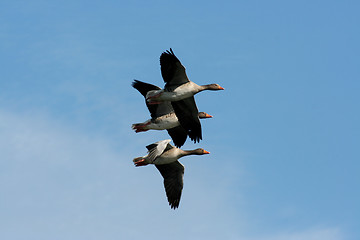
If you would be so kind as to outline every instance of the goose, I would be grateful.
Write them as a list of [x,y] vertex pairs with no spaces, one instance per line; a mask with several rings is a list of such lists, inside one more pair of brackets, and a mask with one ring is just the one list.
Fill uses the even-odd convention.
[[171,145],[170,143],[171,139],[167,139],[145,146],[148,150],[148,154],[142,157],[138,157],[133,159],[133,161],[136,167],[143,166],[150,164],[154,164],[164,179],[164,185],[167,198],[169,204],[171,208],[175,210],[179,206],[183,185],[184,167],[178,160],[179,158],[190,155],[202,155],[211,153],[201,148],[193,150],[182,150]]
[[146,94],[146,99],[149,104],[156,104],[163,101],[170,101],[176,115],[182,127],[184,127],[188,133],[189,138],[195,142],[199,142],[202,138],[201,125],[198,116],[198,110],[195,102],[194,95],[205,90],[225,90],[217,84],[198,85],[188,79],[184,67],[176,56],[170,47],[170,51],[163,52],[160,57],[161,72],[164,82],[166,83],[164,89],[158,89],[150,91]]
[[[149,104],[145,101],[152,118],[142,123],[136,123],[132,124],[132,128],[136,133],[141,132],[147,131],[151,129],[156,130],[162,130],[166,129],[171,137],[176,147],[181,147],[185,142],[188,134],[186,130],[181,126],[175,113],[170,102],[165,101],[158,104]],[[148,91],[161,89],[154,85],[142,82],[138,80],[134,80],[132,86],[136,89],[145,97]],[[212,118],[212,116],[204,112],[199,112],[198,115],[199,119]]]
[[181,63],[174,53],[170,47],[170,51],[167,50],[161,54],[160,59],[161,72],[163,79],[166,84],[163,90],[159,89],[152,91],[148,92],[146,97],[147,101],[151,104],[155,104],[160,101],[177,101],[185,99],[191,97],[200,92],[206,90],[224,90],[224,88],[217,84],[198,85],[193,82],[189,80],[186,74],[185,67]]

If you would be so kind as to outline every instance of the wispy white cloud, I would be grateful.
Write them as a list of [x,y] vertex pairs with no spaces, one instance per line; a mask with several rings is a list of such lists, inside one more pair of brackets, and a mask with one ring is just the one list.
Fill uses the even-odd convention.
[[119,145],[96,133],[83,132],[46,116],[14,113],[0,109],[0,190],[2,194],[0,205],[2,216],[0,220],[0,236],[5,239],[53,239],[142,239],[146,238],[151,239],[219,239],[272,240],[298,240],[302,239],[313,240],[339,240],[346,239],[339,228],[321,228],[299,231],[263,234],[251,233],[247,229],[260,229],[247,223],[247,211],[241,196],[232,194],[231,187],[234,178],[240,179],[243,175],[235,171],[228,171],[219,167],[218,171],[224,171],[219,178],[212,168],[205,167],[204,162],[213,160],[194,156],[182,160],[186,167],[184,190],[180,208],[174,211],[168,207],[160,175],[154,167],[134,168],[130,159],[144,153],[146,149],[133,139],[129,138],[134,144],[135,148],[129,148],[129,144]]
[[[210,186],[200,173],[200,162],[207,159],[184,159],[184,164],[189,167],[186,171],[185,187],[180,209],[173,211],[168,206],[160,175],[154,167],[134,168],[131,159],[146,152],[145,146],[138,149],[129,148],[127,143],[122,147],[95,133],[83,132],[57,121],[49,116],[18,113],[0,110],[0,180],[0,189],[3,195],[0,200],[1,218],[1,236],[9,239],[27,236],[27,239],[48,239],[57,235],[69,239],[89,237],[93,239],[103,237],[107,239],[116,239],[120,236],[129,239],[142,239],[146,236],[155,238],[164,239],[176,233],[179,240],[190,235],[202,237],[205,231],[208,239],[223,236],[223,228],[230,234],[233,227],[227,225],[227,221],[235,221],[235,217],[225,203],[227,199],[225,183],[215,183]],[[159,224],[167,227],[161,230],[163,238],[159,236]],[[154,226],[144,232],[143,226]],[[206,171],[211,175],[210,169],[202,169]],[[22,230],[14,232],[15,228]],[[139,143],[133,142],[138,147]]]
[[[125,192],[131,192],[126,181],[131,179],[131,155],[124,149],[115,149],[111,142],[94,134],[84,134],[71,127],[63,125],[53,119],[42,116],[32,116],[28,114],[17,114],[0,111],[0,176],[1,180],[0,187],[2,194],[0,207],[2,214],[1,222],[2,234],[10,237],[13,229],[23,229],[18,234],[29,234],[34,237],[43,234],[55,234],[62,229],[76,231],[76,226],[82,225],[91,220],[95,220],[97,215],[111,215],[111,210],[106,206],[122,204],[130,199],[132,194],[121,195]],[[126,211],[126,208],[121,208],[120,212]]]

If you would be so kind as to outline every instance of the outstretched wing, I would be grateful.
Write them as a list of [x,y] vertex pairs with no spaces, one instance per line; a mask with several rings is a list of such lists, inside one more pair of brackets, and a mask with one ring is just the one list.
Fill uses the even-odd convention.
[[171,137],[176,147],[180,147],[183,146],[186,140],[187,136],[187,132],[180,124],[179,126],[169,129],[167,129],[168,133]]
[[178,86],[183,84],[189,82],[189,80],[186,74],[185,68],[174,54],[171,48],[170,47],[170,51],[163,52],[160,57],[161,73],[164,80],[165,83],[166,81],[165,90],[167,90],[172,89],[177,87]]
[[171,140],[170,139],[166,139],[166,140],[159,141],[155,143],[151,144],[145,147],[148,149],[148,153],[147,160],[152,162],[166,150],[167,150],[172,147],[169,143],[170,143]]
[[201,124],[198,115],[198,110],[195,102],[194,97],[190,97],[183,100],[172,102],[171,103],[177,116],[181,126],[186,130],[188,135],[190,139],[194,141],[195,143],[200,141],[202,139],[202,135]]
[[136,89],[144,96],[147,107],[151,115],[151,118],[155,119],[156,118],[167,114],[173,111],[173,109],[170,102],[162,102],[158,104],[149,104],[146,100],[146,95],[149,91],[156,90],[161,90],[161,88],[157,86],[143,82],[138,80],[134,80],[132,84],[132,86]]
[[180,162],[176,161],[169,164],[157,165],[155,165],[156,167],[159,171],[164,179],[164,184],[165,190],[170,207],[174,209],[178,208],[180,200],[183,187],[184,166],[183,166]]

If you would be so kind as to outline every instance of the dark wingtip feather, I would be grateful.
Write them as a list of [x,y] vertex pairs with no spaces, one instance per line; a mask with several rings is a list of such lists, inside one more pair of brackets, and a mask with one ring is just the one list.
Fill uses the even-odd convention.
[[132,83],[132,87],[139,91],[145,98],[147,93],[147,92],[153,90],[158,90],[162,89],[154,85],[147,83],[134,79],[134,81]]
[[165,82],[166,82],[170,81],[173,76],[174,76],[177,66],[178,63],[180,63],[180,61],[175,55],[172,49],[170,47],[170,51],[168,50],[164,51],[160,56],[160,60],[161,70],[162,76]]
[[157,144],[153,143],[154,144],[147,145],[146,147],[148,150],[149,151],[152,149],[157,147]]
[[169,52],[169,50],[167,50],[164,52],[163,53],[163,54],[174,55],[174,53],[171,47]]
[[169,52],[169,50],[164,51],[161,55],[160,58],[160,59],[166,57],[170,57],[178,61],[179,61],[175,55],[171,47]]
[[140,82],[139,81],[135,79],[134,80],[131,84],[131,86],[135,88],[134,85],[135,87],[136,83]]
[[193,142],[194,140],[194,143],[199,143],[200,141],[201,139],[202,141],[202,137],[201,126],[200,129],[196,129],[196,131],[191,131],[191,129],[188,133],[189,137]]
[[170,205],[171,209],[175,209],[174,210],[179,207],[180,199],[176,199],[170,200],[169,198],[168,202],[169,200],[169,207]]

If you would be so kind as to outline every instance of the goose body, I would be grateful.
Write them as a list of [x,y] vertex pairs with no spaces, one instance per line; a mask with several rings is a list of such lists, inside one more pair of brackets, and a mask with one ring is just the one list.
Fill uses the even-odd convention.
[[[149,119],[146,121],[142,123],[138,123],[132,124],[132,129],[136,132],[141,132],[151,130],[166,130],[174,128],[180,126],[180,123],[175,113],[176,112],[169,112],[171,113],[156,118],[154,119]],[[198,115],[199,119],[212,118],[212,116],[204,112],[199,112]]]
[[[156,104],[150,104],[146,101],[145,101],[152,118],[142,123],[138,123],[132,124],[132,129],[136,132],[142,132],[150,130],[164,130],[166,129],[177,147],[181,147],[185,143],[188,133],[188,132],[181,124],[173,108],[171,103],[167,101]],[[135,80],[131,85],[136,89],[145,97],[149,92],[154,91],[158,91],[160,88],[154,85]],[[204,112],[197,112],[197,118],[200,119],[208,118],[212,118],[212,116]]]
[[175,88],[174,86],[172,91],[166,91],[166,89],[160,90],[154,90],[149,92],[146,96],[147,101],[151,104],[155,104],[159,102],[165,101],[169,101],[172,102],[182,100],[191,97],[200,92],[206,90],[225,90],[217,84],[202,85],[198,85],[193,82],[189,81],[189,82],[183,84],[176,87]]
[[179,158],[190,155],[202,155],[210,153],[201,148],[193,150],[182,150],[171,145],[170,143],[171,139],[167,139],[145,146],[148,150],[148,154],[142,157],[138,157],[133,160],[136,167],[150,164],[154,164],[164,179],[164,184],[165,190],[170,207],[174,209],[178,208],[180,200],[183,187],[183,183],[184,167],[178,160]]
[[166,91],[165,89],[161,90],[150,91],[147,95],[146,97],[149,103],[152,104],[157,102],[166,101],[170,101],[170,102],[182,100],[193,96],[197,93],[201,91],[202,91],[202,86],[200,86],[192,82],[187,82],[187,83],[180,85],[172,90],[173,91]]
[[154,119],[150,119],[142,123],[138,123],[132,124],[132,129],[136,131],[137,132],[141,132],[149,130],[161,130],[170,129],[179,126],[180,124],[177,117],[176,116],[175,112],[169,112],[171,113],[156,118]]

